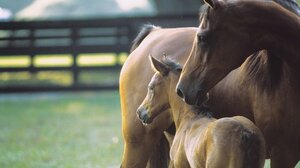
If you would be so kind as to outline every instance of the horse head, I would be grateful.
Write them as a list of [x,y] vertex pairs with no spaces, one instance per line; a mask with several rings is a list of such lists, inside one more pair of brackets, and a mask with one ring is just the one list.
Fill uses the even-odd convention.
[[206,93],[231,71],[240,66],[249,55],[254,52],[254,48],[253,39],[248,31],[250,29],[244,29],[243,20],[248,19],[242,17],[245,16],[240,14],[240,7],[229,0],[206,0],[206,5],[203,6],[200,12],[200,22],[190,55],[184,66],[176,88],[177,94],[185,100],[189,105],[201,105],[206,99]]

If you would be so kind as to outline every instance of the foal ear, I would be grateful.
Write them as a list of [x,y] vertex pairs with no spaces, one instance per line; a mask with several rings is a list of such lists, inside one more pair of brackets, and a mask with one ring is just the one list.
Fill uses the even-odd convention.
[[170,70],[169,69],[167,66],[155,58],[151,55],[149,55],[149,60],[150,58],[151,65],[154,70],[159,72],[164,76],[168,74]]
[[222,0],[204,0],[204,2],[214,9],[218,9],[221,5],[223,2]]

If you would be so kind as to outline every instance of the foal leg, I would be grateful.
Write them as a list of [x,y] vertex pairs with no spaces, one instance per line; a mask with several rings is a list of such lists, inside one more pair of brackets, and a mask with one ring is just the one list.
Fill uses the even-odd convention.
[[282,146],[276,146],[272,147],[271,152],[271,157],[270,155],[271,163],[271,168],[294,168],[296,165],[299,159],[299,154],[295,151],[293,150],[299,150],[297,149],[293,149],[286,146],[283,146],[283,143]]

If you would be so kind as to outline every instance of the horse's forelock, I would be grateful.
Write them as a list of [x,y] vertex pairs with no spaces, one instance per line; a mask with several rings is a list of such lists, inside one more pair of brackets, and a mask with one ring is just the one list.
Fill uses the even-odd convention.
[[202,20],[208,17],[208,15],[210,7],[208,4],[204,4],[200,7],[199,12],[199,22],[201,23]]

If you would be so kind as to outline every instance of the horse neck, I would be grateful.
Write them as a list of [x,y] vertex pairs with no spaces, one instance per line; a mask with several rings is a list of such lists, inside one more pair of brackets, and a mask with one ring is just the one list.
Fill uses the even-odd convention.
[[245,25],[252,42],[254,43],[254,50],[266,49],[271,52],[276,53],[281,59],[286,61],[288,64],[297,68],[300,62],[300,55],[299,57],[300,49],[299,45],[300,39],[300,19],[297,15],[282,8],[277,4],[271,1],[269,2],[264,2],[260,1],[258,2],[252,1],[246,2],[244,1],[246,5],[241,9],[246,11],[244,17],[242,25]]

